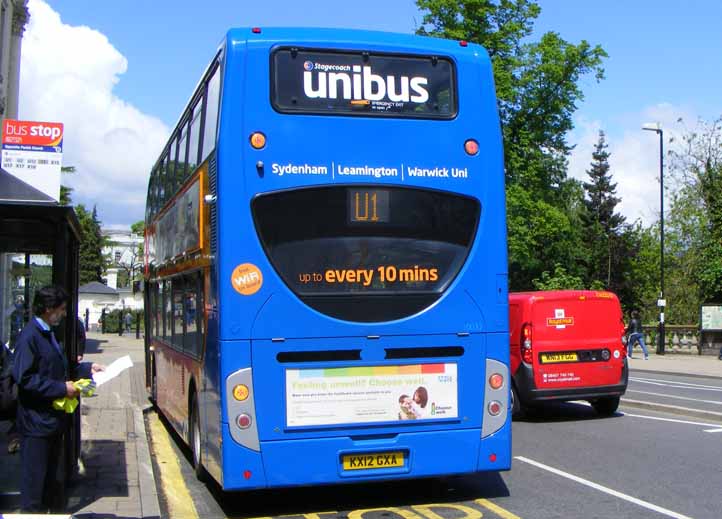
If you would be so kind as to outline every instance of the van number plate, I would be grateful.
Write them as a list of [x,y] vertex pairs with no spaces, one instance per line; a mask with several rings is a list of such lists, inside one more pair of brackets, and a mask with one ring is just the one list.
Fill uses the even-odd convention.
[[343,467],[344,470],[353,470],[376,469],[396,467],[404,467],[404,453],[400,451],[396,452],[388,452],[363,454],[345,455],[342,457]]
[[542,363],[572,362],[578,361],[578,356],[576,352],[571,353],[543,353],[540,358]]

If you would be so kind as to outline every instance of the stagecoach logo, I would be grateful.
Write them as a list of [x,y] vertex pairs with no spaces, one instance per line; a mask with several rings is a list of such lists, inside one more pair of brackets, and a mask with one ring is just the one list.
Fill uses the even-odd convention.
[[245,263],[237,266],[232,273],[231,279],[233,288],[242,295],[251,295],[256,293],[261,288],[263,281],[262,273],[258,267],[250,263]]
[[304,68],[303,77],[304,93],[308,98],[357,100],[424,103],[429,100],[429,94],[427,90],[428,78],[421,76],[412,77],[388,75],[384,77],[374,73],[371,66],[328,64],[306,61],[302,64]]
[[553,326],[559,329],[563,329],[567,326],[574,326],[574,317],[565,316],[565,309],[555,309],[555,316],[552,318],[547,318],[547,326]]

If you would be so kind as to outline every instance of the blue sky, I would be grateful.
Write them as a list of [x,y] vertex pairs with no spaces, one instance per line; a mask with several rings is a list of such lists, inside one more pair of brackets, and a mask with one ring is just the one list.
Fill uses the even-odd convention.
[[[75,188],[74,200],[90,205],[97,204],[101,220],[108,225],[129,224],[142,218],[148,171],[224,32],[232,26],[311,26],[359,28],[412,33],[423,17],[412,0],[368,0],[358,3],[324,0],[251,2],[246,0],[166,1],[29,0],[31,18],[22,46],[20,119],[55,120],[66,123],[65,164],[75,164],[79,172],[62,180]],[[670,136],[684,129],[675,121],[682,116],[688,129],[694,128],[698,117],[710,120],[722,114],[719,97],[722,74],[722,32],[718,28],[722,15],[722,4],[712,0],[691,0],[683,5],[669,0],[648,0],[597,2],[540,0],[542,12],[535,25],[535,37],[554,30],[573,44],[585,39],[601,46],[610,54],[605,63],[606,79],[598,84],[591,76],[581,80],[585,98],[575,115],[575,128],[568,140],[577,147],[570,161],[570,175],[584,179],[599,128],[607,132],[612,170],[622,201],[619,208],[630,220],[655,221],[658,211],[658,144],[653,133],[640,131],[643,122],[661,122]]]

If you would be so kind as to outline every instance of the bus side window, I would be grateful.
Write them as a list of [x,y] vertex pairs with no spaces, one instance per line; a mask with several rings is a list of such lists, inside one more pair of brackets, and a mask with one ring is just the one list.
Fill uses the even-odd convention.
[[199,315],[199,289],[198,276],[194,275],[187,278],[185,286],[184,307],[186,332],[184,338],[184,353],[196,358],[199,357],[200,351],[199,345],[201,343],[198,323]]
[[202,143],[202,157],[204,161],[215,147],[220,95],[220,67],[216,67],[214,72],[208,83],[206,95],[203,138]]
[[170,343],[171,332],[172,314],[171,287],[171,282],[172,281],[168,280],[164,282],[163,300],[164,302],[164,317],[163,336],[164,340]]
[[172,344],[174,348],[183,352],[184,319],[184,283],[182,278],[176,278],[173,280],[172,293]]
[[162,337],[162,299],[161,294],[162,286],[162,282],[158,282],[153,284],[153,291],[152,295],[153,299],[153,327],[154,335],[157,339]]
[[158,195],[159,201],[156,213],[160,211],[167,201],[167,195],[171,192],[169,188],[168,181],[168,156],[166,153],[162,158],[159,170],[158,184],[159,196]]
[[170,199],[176,192],[179,186],[179,184],[176,172],[177,161],[178,139],[176,135],[171,142],[169,149],[169,154],[166,172],[167,179],[166,186],[167,198]]
[[191,116],[189,142],[188,165],[189,170],[191,173],[195,170],[199,163],[200,139],[201,120],[202,108],[202,98],[199,98],[192,111]]
[[179,186],[184,183],[188,175],[187,162],[188,140],[188,121],[184,120],[180,130],[180,134],[178,151],[178,155],[176,167],[176,177],[177,175],[176,185]]

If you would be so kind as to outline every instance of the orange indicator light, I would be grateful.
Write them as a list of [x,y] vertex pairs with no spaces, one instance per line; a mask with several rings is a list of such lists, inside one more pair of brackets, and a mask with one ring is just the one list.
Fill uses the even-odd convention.
[[249,395],[249,391],[248,387],[242,384],[238,384],[233,389],[233,395],[235,399],[239,401],[243,401],[247,399]]
[[503,384],[504,379],[502,375],[498,373],[495,373],[489,377],[489,385],[490,385],[492,389],[499,389]]
[[251,146],[255,149],[262,149],[266,144],[266,137],[263,133],[259,132],[255,132],[250,136],[250,140]]

